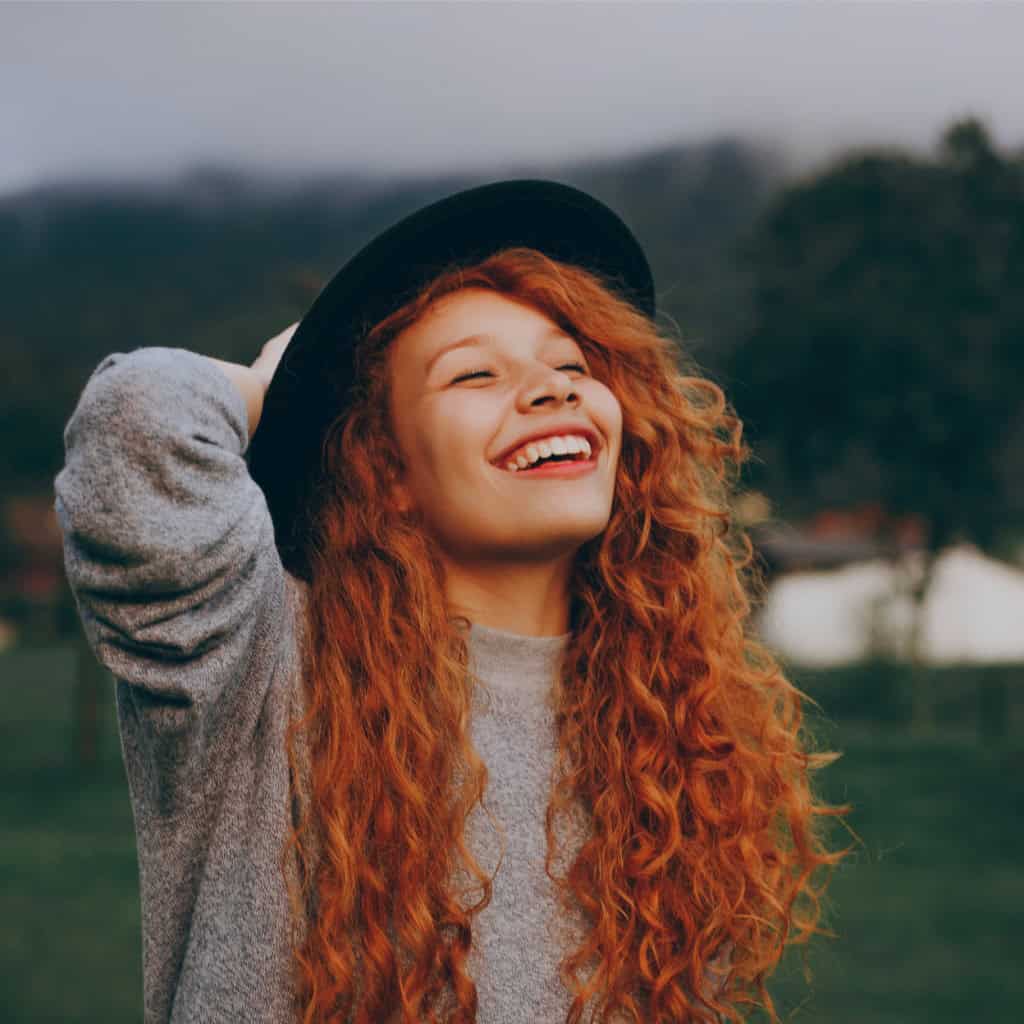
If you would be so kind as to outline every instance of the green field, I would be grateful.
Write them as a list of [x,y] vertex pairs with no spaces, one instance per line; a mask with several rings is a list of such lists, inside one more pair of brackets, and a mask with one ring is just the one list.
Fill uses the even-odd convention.
[[[838,698],[837,679],[847,697],[855,682],[821,672],[800,681],[834,715],[841,705],[844,718],[817,726],[825,743],[845,756],[820,775],[823,795],[832,802],[854,804],[849,823],[865,843],[836,872],[828,895],[827,922],[838,938],[814,940],[809,953],[812,980],[804,980],[799,955],[788,956],[769,987],[785,1019],[833,1024],[1014,1023],[1024,1018],[1024,989],[1018,932],[1024,909],[1024,744],[1015,732],[983,743],[973,731],[940,719],[938,734],[913,740],[904,727],[862,705],[860,714]],[[0,795],[0,875],[4,880],[0,917],[0,975],[4,1021],[15,1022],[138,1022],[142,1016],[139,905],[132,821],[110,695],[102,725],[99,766],[85,778],[73,767],[71,717],[74,650],[70,647],[0,655],[4,710],[0,725],[5,780]],[[834,842],[850,841],[843,831]]]

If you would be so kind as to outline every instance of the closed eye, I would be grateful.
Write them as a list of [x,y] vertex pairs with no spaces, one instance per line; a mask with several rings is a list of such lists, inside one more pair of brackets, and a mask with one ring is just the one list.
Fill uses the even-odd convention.
[[[494,375],[486,370],[480,370],[461,375],[453,379],[451,383],[457,383],[463,380],[475,378],[484,375]],[[568,363],[558,367],[559,369],[572,368],[577,370],[582,373],[587,373],[587,368],[583,365],[579,363]]]

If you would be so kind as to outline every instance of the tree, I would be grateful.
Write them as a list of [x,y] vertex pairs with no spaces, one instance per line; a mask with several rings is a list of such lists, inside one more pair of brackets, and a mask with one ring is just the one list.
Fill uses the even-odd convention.
[[754,278],[753,327],[732,351],[726,373],[734,401],[762,460],[753,470],[754,483],[796,514],[821,506],[876,501],[895,517],[918,516],[928,524],[923,570],[911,587],[919,614],[938,552],[955,539],[968,539],[991,551],[1024,521],[1024,504],[1019,471],[1024,453],[1024,409],[1020,388],[1024,367],[1024,178],[1021,166],[998,156],[979,120],[967,119],[949,127],[933,162],[881,151],[848,155],[821,174],[787,188],[764,215],[740,251]]

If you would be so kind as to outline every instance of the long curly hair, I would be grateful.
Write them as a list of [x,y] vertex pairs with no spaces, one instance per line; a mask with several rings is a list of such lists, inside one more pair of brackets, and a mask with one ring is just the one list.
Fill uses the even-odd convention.
[[[571,577],[570,637],[556,688],[557,770],[545,816],[548,873],[565,910],[581,907],[588,925],[584,943],[560,960],[560,976],[574,996],[566,1024],[578,1023],[593,997],[593,1021],[683,1022],[743,1021],[741,1006],[759,1006],[779,1020],[765,985],[788,941],[805,943],[818,927],[831,868],[850,851],[827,849],[825,819],[851,810],[817,802],[810,774],[841,755],[810,751],[799,691],[746,625],[762,583],[750,542],[729,514],[740,467],[750,454],[721,389],[686,362],[679,346],[599,276],[529,249],[514,247],[472,266],[453,266],[359,341],[354,402],[328,431],[323,446],[324,482],[310,506],[310,566],[303,671],[304,712],[290,726],[286,744],[294,778],[310,772],[308,795],[285,850],[302,866],[291,886],[293,913],[309,922],[292,933],[297,990],[304,1022],[475,1022],[478,992],[466,969],[475,915],[490,903],[492,882],[462,840],[466,817],[485,792],[489,773],[467,736],[472,694],[466,635],[446,605],[443,562],[417,515],[396,508],[391,489],[404,467],[388,418],[388,344],[437,299],[465,287],[489,288],[532,305],[577,339],[598,378],[622,404],[622,442],[610,519],[604,531],[577,550]],[[592,827],[565,875],[553,873],[556,816],[585,807]],[[465,906],[449,886],[457,862],[471,872],[483,895]],[[309,754],[304,763],[296,751],[300,731]],[[708,991],[703,982],[717,967],[719,982]]]

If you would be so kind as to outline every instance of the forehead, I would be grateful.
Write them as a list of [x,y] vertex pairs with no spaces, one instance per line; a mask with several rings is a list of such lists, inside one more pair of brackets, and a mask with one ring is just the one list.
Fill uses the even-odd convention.
[[405,329],[393,342],[397,351],[428,358],[446,343],[470,335],[487,333],[499,336],[509,335],[511,340],[546,333],[555,325],[545,314],[526,303],[496,292],[478,288],[467,288],[443,297],[432,304],[416,322]]

